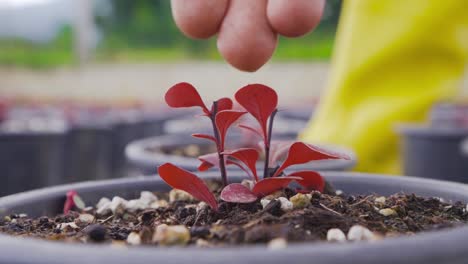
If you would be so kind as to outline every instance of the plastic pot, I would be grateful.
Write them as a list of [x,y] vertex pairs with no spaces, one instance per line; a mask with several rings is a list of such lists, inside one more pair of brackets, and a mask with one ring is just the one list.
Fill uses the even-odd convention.
[[66,162],[65,175],[63,181],[65,183],[90,180],[111,178],[111,152],[112,148],[111,133],[112,131],[110,125],[96,120],[86,118],[75,122],[67,134],[66,147],[67,151],[66,156]]
[[167,120],[169,120],[175,117],[179,119],[181,115],[186,115],[188,112],[182,111],[181,113],[169,112],[162,110],[159,112],[147,111],[143,111],[139,109],[132,109],[128,110],[120,110],[109,114],[110,115],[112,131],[111,135],[112,141],[112,158],[111,165],[113,177],[123,177],[134,173],[127,162],[125,155],[125,147],[131,142],[135,140],[150,136],[157,136],[164,133],[163,127]]
[[0,186],[0,196],[6,195],[32,189],[59,184],[64,171],[65,130],[60,130],[56,131],[46,131],[0,132],[0,167],[2,183]]
[[398,130],[402,136],[402,150],[404,173],[406,175],[445,180],[463,182],[468,182],[468,163],[462,153],[460,148],[462,140],[468,136],[468,129],[455,128],[412,126],[403,126]]
[[[178,134],[189,135],[195,133],[207,133],[212,134],[213,129],[211,122],[208,118],[189,118],[175,119],[167,121],[164,126],[164,130],[165,134]],[[276,117],[274,123],[273,138],[296,138],[298,134],[306,125],[305,121]],[[239,128],[230,128],[231,131],[238,131],[236,133],[241,133],[246,131]],[[253,124],[252,126],[254,127],[259,125]],[[252,121],[248,119],[247,123]]]
[[429,116],[431,127],[457,128],[468,128],[468,105],[460,103],[451,103],[447,102],[445,103],[439,103],[433,106],[430,112],[430,116]]
[[[128,248],[103,245],[83,244],[71,244],[0,235],[0,246],[2,250],[0,257],[0,263],[70,264],[93,263],[111,263],[115,264],[134,263],[154,263],[160,261],[167,263],[201,263],[205,264],[232,263],[299,263],[336,264],[341,263],[378,264],[458,264],[467,263],[468,226],[451,229],[422,233],[412,236],[393,238],[372,242],[342,243],[306,243],[290,244],[287,248],[276,250],[266,250],[265,246],[228,247],[212,249],[206,249],[193,247],[179,248],[132,247]],[[168,186],[156,177],[141,177],[143,178],[122,179],[74,184],[55,187],[0,198],[0,216],[16,213],[26,213],[30,216],[35,217],[46,214],[51,216],[58,213],[62,210],[65,193],[71,189],[77,190],[87,203],[95,204],[100,197],[118,195],[128,199],[136,198],[141,190],[162,191],[168,190]],[[325,177],[338,189],[350,194],[374,194],[388,195],[399,192],[412,193],[423,196],[440,197],[448,201],[457,201],[468,202],[468,186],[454,183],[409,177],[390,177],[378,175],[337,172],[325,172]],[[231,180],[241,180],[238,176]],[[213,173],[204,177],[213,177]]]
[[[164,148],[181,147],[193,144],[200,145],[200,146],[212,144],[212,143],[191,137],[176,135],[165,135],[163,136],[149,138],[136,141],[128,145],[125,151],[128,161],[142,173],[147,174],[155,173],[156,167],[164,163],[169,162],[190,171],[196,171],[200,164],[199,160],[195,158],[173,155],[168,155],[158,150]],[[355,155],[351,150],[336,146],[322,146],[325,148],[337,152],[346,154],[352,159],[348,160],[327,160],[308,163],[309,164],[294,166],[300,170],[347,170],[352,168],[356,163],[357,159]]]

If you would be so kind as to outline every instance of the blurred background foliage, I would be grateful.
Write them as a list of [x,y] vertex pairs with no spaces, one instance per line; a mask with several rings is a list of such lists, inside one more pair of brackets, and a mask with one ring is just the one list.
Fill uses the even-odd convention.
[[[141,62],[152,62],[186,60],[217,60],[221,59],[216,49],[216,42],[215,37],[207,41],[188,39],[179,32],[172,20],[169,0],[102,0],[96,2],[95,23],[99,38],[95,48],[93,60],[101,62],[111,61],[116,62],[122,61]],[[40,68],[74,64],[73,47],[73,31],[71,25],[63,25],[53,40],[46,43],[36,43],[22,39],[0,39],[0,66],[16,66]],[[329,59],[333,46],[335,33],[341,7],[341,0],[327,0],[327,6],[322,20],[318,28],[312,33],[300,39],[292,39],[282,38],[273,59],[279,61],[298,61],[325,60]]]

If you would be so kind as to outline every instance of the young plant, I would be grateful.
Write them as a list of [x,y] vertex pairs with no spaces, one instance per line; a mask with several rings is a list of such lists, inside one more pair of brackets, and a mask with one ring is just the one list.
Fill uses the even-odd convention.
[[247,112],[232,110],[233,104],[232,100],[228,98],[222,98],[213,102],[210,111],[206,106],[195,87],[188,83],[183,82],[175,85],[166,92],[165,99],[166,103],[171,107],[175,108],[200,107],[203,112],[202,116],[208,117],[211,121],[213,129],[213,135],[201,134],[192,134],[193,137],[205,139],[213,141],[216,145],[220,171],[222,179],[223,185],[227,185],[227,178],[224,157],[225,140],[229,127],[239,119],[243,115]]
[[[213,141],[217,147],[217,152],[199,157],[200,162],[199,171],[203,171],[213,167],[219,167],[224,187],[219,197],[226,202],[243,203],[250,203],[261,197],[286,187],[294,180],[302,187],[297,192],[308,192],[312,190],[324,191],[325,181],[319,173],[312,171],[297,171],[284,176],[284,171],[291,166],[324,159],[348,159],[344,155],[332,153],[311,145],[300,142],[280,142],[276,143],[271,141],[274,117],[277,111],[278,96],[274,90],[264,85],[258,84],[249,85],[240,89],[235,95],[237,101],[247,112],[232,110],[232,101],[227,97],[214,102],[210,111],[204,104],[199,94],[193,86],[187,83],[180,83],[170,88],[166,94],[165,99],[170,107],[191,107],[196,106],[202,109],[203,115],[211,119],[215,135],[195,134],[191,136]],[[225,142],[228,129],[243,115],[249,112],[259,122],[260,130],[244,125],[239,126],[261,135],[263,150],[266,156],[262,178],[257,173],[257,164],[259,157],[259,152],[253,148],[244,148],[232,150],[225,150]],[[174,188],[183,190],[191,194],[198,199],[204,201],[217,211],[218,206],[215,196],[211,193],[205,183],[194,174],[167,162],[158,168],[158,173],[164,181]],[[239,183],[227,184],[226,165],[235,165],[245,172],[252,180],[255,185],[251,189]],[[269,165],[276,164],[282,156],[286,156],[283,162],[272,170]]]

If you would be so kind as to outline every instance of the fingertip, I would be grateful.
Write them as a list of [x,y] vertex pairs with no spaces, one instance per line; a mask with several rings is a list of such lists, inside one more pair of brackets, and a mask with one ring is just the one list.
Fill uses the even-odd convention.
[[273,29],[280,34],[287,37],[298,37],[306,34],[314,29],[319,24],[325,4],[325,0],[268,0],[267,13],[268,20]]
[[217,33],[222,22],[228,6],[229,0],[171,0],[172,15],[177,26],[184,34],[192,38],[203,39],[211,37]]
[[268,22],[266,16],[266,0],[257,0],[253,1],[239,0],[231,0],[229,8],[220,29],[217,42],[218,49],[222,56],[232,65],[242,71],[254,72],[264,65],[270,59],[273,54],[277,44],[277,34],[273,31]]
[[[234,67],[242,71],[249,72],[254,72],[258,70],[269,61],[273,54],[276,48],[277,44],[277,37],[275,34],[274,37],[262,40],[255,43],[248,43],[240,44],[237,42],[229,40],[231,38],[223,36],[220,36],[217,41],[217,46],[220,53],[224,59]],[[256,47],[258,48],[251,48]]]

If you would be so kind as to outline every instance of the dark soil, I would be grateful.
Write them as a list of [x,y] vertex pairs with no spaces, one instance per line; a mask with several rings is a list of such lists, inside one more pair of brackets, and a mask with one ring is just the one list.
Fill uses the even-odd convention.
[[200,145],[196,144],[189,144],[191,145],[175,147],[173,146],[163,147],[155,149],[149,149],[150,151],[155,152],[161,152],[165,154],[172,155],[187,157],[196,157],[207,154],[216,152],[217,150],[215,145],[213,144]]
[[[19,215],[11,215],[0,221],[0,232],[16,236],[24,236],[55,240],[61,240],[85,243],[97,242],[108,243],[124,243],[131,232],[139,233],[143,244],[152,244],[153,231],[159,224],[184,225],[190,230],[190,244],[195,244],[203,239],[204,244],[215,246],[260,243],[266,243],[275,238],[283,238],[290,242],[326,240],[327,231],[332,228],[340,228],[345,234],[354,225],[358,224],[368,228],[380,236],[411,235],[415,233],[458,226],[468,223],[468,215],[465,204],[459,202],[452,204],[443,202],[436,198],[425,198],[410,194],[395,194],[386,198],[384,203],[377,202],[378,195],[358,196],[327,194],[312,191],[311,202],[306,208],[283,212],[279,200],[272,200],[263,210],[260,200],[250,204],[235,204],[220,202],[219,211],[215,212],[207,207],[197,211],[196,206],[198,202],[188,202],[178,201],[170,203],[168,207],[138,211],[136,213],[124,212],[99,216],[94,211],[90,211],[96,218],[93,223],[83,223],[78,220],[80,213],[71,211],[68,215],[46,216],[32,219]],[[379,210],[384,208],[392,209],[397,213],[389,216],[380,215]],[[77,227],[58,228],[59,223],[75,222]],[[289,198],[296,193],[290,189],[284,189],[282,196]],[[159,199],[167,199],[167,194],[156,193]]]

